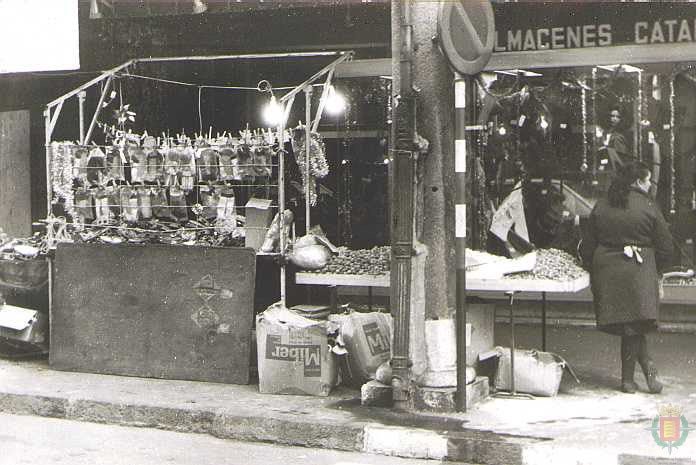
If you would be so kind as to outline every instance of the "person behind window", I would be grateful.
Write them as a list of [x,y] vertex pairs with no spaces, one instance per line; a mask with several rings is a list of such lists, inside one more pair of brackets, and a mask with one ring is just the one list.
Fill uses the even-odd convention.
[[622,115],[619,109],[615,108],[610,111],[609,115],[608,128],[605,133],[601,135],[600,139],[602,146],[599,148],[600,156],[603,160],[602,164],[608,163],[614,173],[619,168],[629,162],[630,157],[628,140],[621,130],[622,120]]
[[583,265],[590,271],[594,306],[598,329],[607,333],[621,336],[621,390],[630,393],[637,391],[634,375],[636,360],[641,365],[650,393],[661,393],[663,385],[658,379],[657,366],[648,353],[646,334],[657,329],[660,273],[669,266],[673,251],[672,240],[666,221],[649,194],[651,172],[644,163],[634,162],[620,167],[609,188],[606,199],[599,199],[589,217],[589,223],[580,250]]

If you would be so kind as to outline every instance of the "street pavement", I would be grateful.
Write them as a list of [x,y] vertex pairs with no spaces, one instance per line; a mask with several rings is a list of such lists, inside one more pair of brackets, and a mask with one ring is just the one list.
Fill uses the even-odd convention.
[[[575,368],[582,383],[578,384],[566,376],[557,397],[528,400],[489,398],[464,413],[398,412],[391,409],[361,406],[357,390],[338,388],[328,397],[270,395],[260,394],[256,385],[236,385],[62,372],[50,369],[46,361],[0,361],[0,412],[127,426],[134,426],[188,433],[205,433],[212,439],[251,441],[423,459],[446,460],[492,465],[696,465],[696,431],[692,431],[679,446],[669,450],[658,445],[649,429],[658,415],[658,407],[668,404],[678,406],[692,426],[696,426],[696,334],[658,333],[649,338],[667,386],[661,396],[647,394],[641,373],[635,374],[642,392],[631,394],[619,393],[619,339],[585,328],[549,328],[547,349],[562,354]],[[539,326],[518,326],[517,347],[540,348]],[[507,345],[508,327],[496,324],[496,344]]]
[[397,465],[437,465],[443,462],[431,460],[407,459],[370,454],[253,443],[213,438],[207,435],[108,425],[40,417],[0,414],[0,465],[191,465]]

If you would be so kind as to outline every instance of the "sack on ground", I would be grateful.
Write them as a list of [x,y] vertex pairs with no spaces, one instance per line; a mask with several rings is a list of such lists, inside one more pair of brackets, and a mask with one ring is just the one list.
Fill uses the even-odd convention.
[[[579,384],[578,379],[570,366],[562,357],[553,353],[534,350],[524,350],[516,349],[515,354],[515,388],[517,392],[530,394],[538,396],[553,397],[558,393],[563,374],[567,370]],[[510,372],[510,348],[496,347],[498,359],[498,365],[495,378],[495,389],[501,391],[511,391]],[[482,360],[486,356],[481,356]]]
[[375,379],[377,369],[385,362],[389,361],[391,357],[392,319],[391,315],[377,312],[365,313],[354,312],[347,315],[333,315],[329,318],[339,324],[339,334],[336,345],[345,347],[346,353],[339,359],[342,380],[347,385],[357,387],[372,379]]

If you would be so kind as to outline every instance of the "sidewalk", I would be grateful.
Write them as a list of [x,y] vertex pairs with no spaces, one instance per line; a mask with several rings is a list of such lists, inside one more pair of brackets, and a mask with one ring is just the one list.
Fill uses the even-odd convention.
[[[668,386],[660,397],[642,393],[628,395],[614,390],[618,380],[618,340],[592,330],[572,328],[552,328],[549,333],[549,349],[561,353],[576,369],[583,383],[565,380],[559,397],[528,400],[491,398],[463,414],[401,413],[386,409],[361,407],[358,391],[339,388],[329,397],[259,395],[256,385],[249,386],[135,378],[54,371],[49,369],[46,361],[0,361],[0,412],[33,415],[206,434],[220,438],[255,441],[494,465],[541,464],[631,464],[696,464],[696,431],[691,432],[682,445],[670,453],[655,442],[647,429],[658,414],[656,406],[669,403],[680,406],[686,419],[696,426],[696,334],[659,334],[652,340]],[[538,338],[538,327],[521,326],[518,331],[518,346],[531,347]],[[505,326],[495,328],[499,340],[508,333]],[[645,387],[642,375],[637,375],[639,386]]]

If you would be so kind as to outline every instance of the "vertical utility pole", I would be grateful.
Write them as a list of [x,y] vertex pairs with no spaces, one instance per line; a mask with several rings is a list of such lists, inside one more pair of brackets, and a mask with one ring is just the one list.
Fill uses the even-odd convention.
[[393,206],[391,214],[391,250],[392,256],[390,301],[394,318],[394,336],[393,353],[391,362],[393,375],[392,381],[394,409],[403,410],[410,408],[410,369],[409,338],[411,295],[411,263],[413,252],[414,186],[414,167],[415,113],[416,103],[412,80],[412,26],[410,16],[410,0],[392,0],[393,31],[399,35],[399,48],[393,55],[393,68],[398,67],[398,78],[394,80],[394,95],[398,96],[393,105],[394,110],[392,140],[393,168]]

